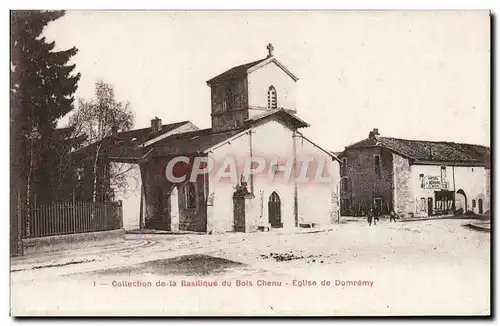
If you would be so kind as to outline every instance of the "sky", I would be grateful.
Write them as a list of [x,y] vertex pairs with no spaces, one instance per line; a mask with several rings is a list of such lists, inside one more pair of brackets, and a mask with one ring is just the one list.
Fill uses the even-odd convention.
[[210,127],[210,90],[205,81],[234,66],[263,58],[267,55],[266,44],[273,43],[275,57],[299,78],[297,85],[297,115],[312,125],[302,131],[306,136],[329,150],[340,151],[350,144],[366,138],[370,130],[378,128],[381,136],[414,139],[463,142],[490,146],[490,26],[489,13],[485,11],[453,12],[440,11],[332,12],[321,11],[295,12],[274,11],[266,12],[195,11],[187,12],[152,11],[68,11],[65,16],[50,24],[44,33],[47,38],[56,42],[56,50],[76,46],[80,52],[72,59],[82,76],[75,97],[90,98],[93,94],[95,81],[101,79],[113,85],[118,101],[129,101],[136,116],[135,128],[148,127],[152,118],[158,116],[164,123],[189,120],[202,129]]

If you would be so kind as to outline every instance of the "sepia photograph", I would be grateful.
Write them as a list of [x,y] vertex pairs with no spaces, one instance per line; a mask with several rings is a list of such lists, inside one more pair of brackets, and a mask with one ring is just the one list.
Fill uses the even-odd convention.
[[14,317],[51,316],[328,316],[333,317],[492,316],[492,250],[491,245],[492,179],[491,126],[492,14],[489,10],[318,11],[10,10],[10,315]]

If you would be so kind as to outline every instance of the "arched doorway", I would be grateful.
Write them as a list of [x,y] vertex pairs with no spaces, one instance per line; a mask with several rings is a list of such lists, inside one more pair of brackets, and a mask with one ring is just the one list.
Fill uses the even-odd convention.
[[467,205],[467,197],[463,189],[459,189],[456,193],[455,198],[455,210],[457,211],[461,211],[464,213],[466,213],[468,208]]
[[274,192],[269,196],[268,206],[269,218],[269,222],[272,228],[279,228],[283,227],[283,224],[281,216],[281,201],[279,195],[275,192]]

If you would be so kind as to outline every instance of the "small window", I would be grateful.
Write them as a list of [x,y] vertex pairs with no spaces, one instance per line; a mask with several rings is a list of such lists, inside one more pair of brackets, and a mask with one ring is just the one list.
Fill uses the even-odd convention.
[[424,180],[424,174],[419,174],[420,187],[423,188],[424,188],[425,185]]
[[472,200],[472,208],[476,208],[476,200]]
[[186,207],[189,208],[196,208],[196,193],[194,183],[188,182],[186,188]]
[[277,107],[277,96],[276,89],[272,86],[270,86],[268,90],[268,109],[276,109]]
[[347,158],[345,157],[343,158],[342,159],[342,167],[345,167],[343,168],[347,167]]
[[380,155],[375,155],[375,171],[380,177]]
[[426,198],[422,197],[420,199],[420,210],[422,211],[426,211]]

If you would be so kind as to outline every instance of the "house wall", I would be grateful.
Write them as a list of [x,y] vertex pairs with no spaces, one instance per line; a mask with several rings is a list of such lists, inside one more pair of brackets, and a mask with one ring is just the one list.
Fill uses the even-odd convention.
[[487,211],[491,210],[491,203],[490,205],[491,199],[491,169],[485,169],[486,179],[486,190],[485,207],[485,211]]
[[[314,223],[317,225],[328,225],[336,222],[340,214],[339,205],[339,197],[340,167],[339,162],[304,138],[299,137],[295,137],[297,157],[311,157],[315,162],[309,164],[309,170],[308,181],[298,182],[298,219],[299,223]],[[299,175],[301,167],[299,163],[297,168]],[[319,180],[320,176],[323,179]]]
[[[457,191],[461,189],[464,191],[467,197],[467,210],[479,213],[478,199],[483,199],[483,213],[488,209],[490,200],[487,192],[488,174],[487,170],[483,167],[457,166],[446,166],[446,181],[448,184],[448,189]],[[424,189],[421,187],[419,175],[424,173],[424,176],[441,176],[441,165],[412,165],[411,170],[412,186],[414,195],[413,199],[415,203],[415,214],[420,215],[427,215],[427,205],[422,206],[420,202],[422,198],[434,197],[435,190],[431,189]],[[456,207],[465,209],[464,205],[458,202]],[[473,199],[476,203],[473,208]]]
[[[351,208],[355,211],[361,210],[365,211],[371,207],[374,198],[380,198],[383,206],[392,205],[393,197],[393,158],[392,153],[380,147],[371,147],[367,148],[359,148],[347,149],[343,155],[347,160],[347,166],[341,166],[341,177],[349,180],[346,190],[341,179],[341,199],[351,200]],[[375,155],[380,155],[380,168],[378,172],[375,168]]]
[[283,108],[295,111],[296,109],[296,82],[285,72],[274,63],[272,62],[252,72],[248,76],[248,105],[250,109],[249,117],[263,113],[262,110],[267,110],[268,100],[267,96],[269,87],[272,85],[276,89],[277,95],[277,104],[278,108]]

